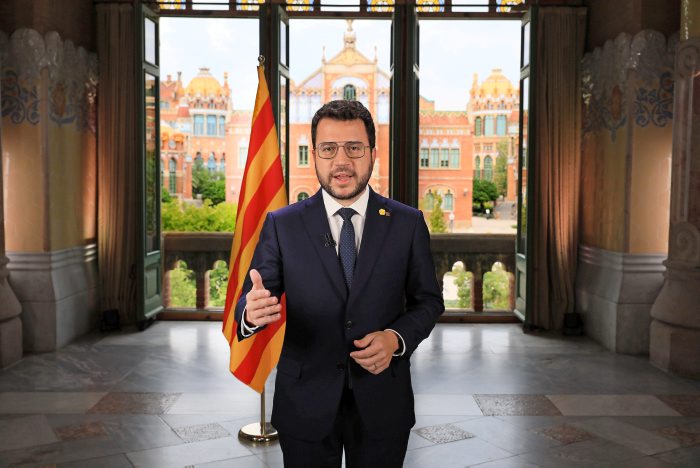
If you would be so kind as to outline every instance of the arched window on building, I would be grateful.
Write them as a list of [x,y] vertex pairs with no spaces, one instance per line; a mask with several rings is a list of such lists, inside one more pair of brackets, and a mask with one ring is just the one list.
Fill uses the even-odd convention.
[[475,119],[475,136],[481,136],[483,132],[482,123],[482,117],[478,116]]
[[457,146],[457,148],[454,147],[450,149],[450,161],[449,166],[452,168],[459,168],[460,166],[460,150]]
[[500,136],[505,136],[506,134],[506,129],[507,119],[506,115],[498,115],[497,118],[496,122],[497,122],[496,134]]
[[353,101],[356,100],[356,90],[355,86],[351,84],[348,84],[344,86],[343,91],[343,97],[345,100],[349,100]]
[[195,136],[203,135],[204,131],[204,116],[202,115],[194,115],[194,130],[193,132]]
[[474,180],[477,180],[481,178],[481,161],[480,156],[476,156],[475,158],[474,167],[474,177],[473,175]]
[[420,168],[425,168],[429,167],[429,148],[426,146],[422,146],[420,149]]
[[226,120],[224,116],[219,116],[219,136],[225,136],[225,120]]
[[176,193],[176,172],[177,164],[175,159],[171,158],[168,162],[169,177],[168,182],[169,193],[173,194]]
[[432,192],[433,191],[429,189],[426,193],[423,198],[423,211],[432,211],[434,204],[434,197]]
[[219,163],[219,171],[225,174],[226,170],[226,164],[225,157],[226,157],[225,153],[222,153]]
[[492,115],[490,115],[485,117],[484,124],[484,135],[487,136],[492,136],[494,133],[494,120]]
[[443,210],[448,211],[453,211],[454,209],[454,196],[452,192],[448,189],[446,194],[444,195],[443,200],[442,206]]
[[434,168],[438,168],[439,166],[439,148],[433,146],[430,150],[430,156],[429,167]]
[[309,196],[307,192],[303,192],[302,190],[297,196],[297,201],[302,201],[309,198]]
[[299,145],[298,148],[298,166],[303,167],[307,167],[309,164],[309,156],[308,145]]
[[484,159],[484,179],[489,181],[493,181],[493,162],[491,157],[487,155]]
[[215,172],[217,166],[215,157],[213,151],[209,156],[207,163],[207,167],[209,172]]
[[449,164],[449,148],[444,147],[440,149],[440,167],[442,168],[446,168],[450,167]]
[[207,118],[207,135],[212,136],[216,136],[217,134],[217,121],[216,116],[212,115],[208,115]]
[[203,158],[201,154],[202,153],[198,151],[196,154],[195,160],[194,164],[195,168],[201,168],[203,165]]

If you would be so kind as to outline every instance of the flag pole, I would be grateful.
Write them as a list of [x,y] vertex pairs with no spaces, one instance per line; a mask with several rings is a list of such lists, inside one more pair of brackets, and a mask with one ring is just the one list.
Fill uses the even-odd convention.
[[240,429],[238,435],[239,438],[250,442],[259,443],[268,443],[278,440],[278,434],[275,428],[271,424],[266,421],[265,412],[265,390],[263,389],[261,396],[261,402],[260,406],[261,410],[261,414],[259,422],[249,424]]

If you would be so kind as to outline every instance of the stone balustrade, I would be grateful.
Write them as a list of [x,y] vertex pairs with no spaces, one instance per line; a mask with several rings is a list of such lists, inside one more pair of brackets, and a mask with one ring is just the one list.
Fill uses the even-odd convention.
[[[431,239],[431,247],[435,263],[437,277],[442,289],[444,275],[452,270],[454,264],[459,261],[463,262],[465,269],[473,275],[471,308],[447,308],[444,317],[445,321],[476,319],[487,316],[491,319],[508,319],[513,318],[512,310],[514,305],[514,287],[513,274],[515,270],[515,235],[491,234],[432,234]],[[211,319],[221,318],[222,308],[209,306],[209,272],[220,259],[228,263],[232,241],[232,233],[200,233],[163,233],[163,259],[164,265],[163,286],[164,318],[192,318],[198,314],[204,314]],[[490,271],[495,262],[501,262],[510,274],[509,286],[510,292],[508,309],[503,310],[492,310],[484,311],[483,296],[484,274]],[[178,260],[185,262],[188,269],[193,271],[196,281],[196,308],[177,307],[171,304],[169,272],[177,267]]]

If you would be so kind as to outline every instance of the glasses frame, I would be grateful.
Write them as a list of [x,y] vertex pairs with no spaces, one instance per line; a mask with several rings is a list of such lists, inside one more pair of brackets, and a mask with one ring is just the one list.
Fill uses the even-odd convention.
[[[360,141],[329,141],[327,142],[322,142],[318,143],[314,149],[314,154],[320,158],[327,160],[331,160],[335,158],[338,154],[340,147],[342,146],[344,150],[347,157],[351,159],[359,159],[363,158],[367,154],[366,149],[371,147],[370,145],[366,145]],[[319,147],[325,144],[335,144],[335,150],[332,156],[329,157],[321,156],[318,150]],[[351,156],[347,148],[348,144],[361,144],[363,147],[363,151],[362,155],[358,156]]]

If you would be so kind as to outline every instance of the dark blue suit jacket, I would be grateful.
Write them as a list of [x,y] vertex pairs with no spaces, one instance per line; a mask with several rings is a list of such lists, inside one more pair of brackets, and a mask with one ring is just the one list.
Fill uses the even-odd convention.
[[[431,254],[429,233],[421,212],[415,209],[378,195],[370,189],[369,202],[351,290],[347,290],[338,256],[334,247],[325,240],[330,231],[321,191],[310,198],[267,214],[251,265],[261,274],[265,288],[278,297],[286,293],[287,314],[286,333],[277,372],[271,422],[277,430],[305,440],[319,440],[331,432],[347,377],[351,378],[358,411],[368,431],[379,436],[408,431],[415,422],[409,358],[420,342],[428,336],[444,309]],[[355,350],[353,340],[387,328],[395,329],[404,339],[407,352],[400,358],[393,358],[389,369],[375,376],[361,368],[348,354]],[[251,283],[248,275],[234,313],[239,324]],[[390,215],[379,215],[382,208]]]

